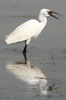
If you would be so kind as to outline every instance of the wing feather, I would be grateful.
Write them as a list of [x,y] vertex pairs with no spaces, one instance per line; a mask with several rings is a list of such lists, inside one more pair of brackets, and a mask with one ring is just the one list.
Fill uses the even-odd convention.
[[37,31],[39,23],[37,20],[30,20],[26,22],[17,27],[13,32],[6,37],[6,40],[7,44],[13,43],[26,40],[36,35],[37,33]]

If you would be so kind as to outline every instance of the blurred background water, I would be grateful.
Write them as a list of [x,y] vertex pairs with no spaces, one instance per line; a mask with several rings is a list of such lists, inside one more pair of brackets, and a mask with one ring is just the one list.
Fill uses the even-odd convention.
[[[39,99],[45,100],[43,99],[47,100],[51,99],[52,100],[65,100],[66,98],[66,26],[66,1],[64,0],[0,0],[0,100],[33,100],[31,99],[37,100],[41,100]],[[21,53],[24,47],[24,43],[20,43],[8,45],[4,42],[5,40],[6,35],[7,35],[13,31],[17,26],[26,21],[33,18],[38,19],[38,15],[41,8],[46,8],[57,12],[61,14],[61,17],[59,17],[59,21],[51,17],[48,18],[48,22],[47,25],[38,38],[34,40],[32,38],[32,40],[28,48],[28,56],[27,58],[29,62],[30,67],[29,68],[28,64],[25,64],[23,55]],[[26,70],[32,71],[34,73],[35,71],[35,75],[34,76],[29,75],[25,76],[25,71],[22,69],[23,73],[24,74],[18,74],[22,72],[21,71],[20,68],[22,68],[26,67]],[[45,83],[42,84],[42,88],[40,85],[40,81],[41,79],[43,83],[44,78],[45,76]],[[30,80],[32,79],[31,83],[32,82],[36,83],[36,85],[30,84],[26,84],[30,82]],[[46,90],[46,95],[42,89]],[[22,78],[21,80],[19,77],[20,75]],[[36,74],[39,73],[40,73],[40,75]],[[30,77],[28,76],[31,76],[31,79],[30,79]],[[28,79],[29,82],[27,82]],[[38,72],[36,71],[39,70]],[[15,68],[16,66],[16,70]]]

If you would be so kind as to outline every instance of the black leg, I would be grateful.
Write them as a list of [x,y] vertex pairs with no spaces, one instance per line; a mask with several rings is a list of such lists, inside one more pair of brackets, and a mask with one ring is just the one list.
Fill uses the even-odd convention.
[[23,53],[24,58],[25,60],[25,64],[27,64],[27,53]]
[[23,50],[23,53],[27,53],[27,46],[26,44]]
[[27,48],[28,44],[27,46],[26,41],[25,42],[25,46],[22,53],[27,53]]

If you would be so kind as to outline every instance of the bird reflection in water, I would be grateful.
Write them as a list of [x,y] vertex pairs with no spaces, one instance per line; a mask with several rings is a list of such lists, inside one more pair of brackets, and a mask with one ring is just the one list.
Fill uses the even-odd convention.
[[12,73],[14,74],[14,76],[18,78],[29,85],[37,85],[38,83],[41,94],[46,95],[49,93],[47,92],[51,90],[48,90],[52,87],[48,87],[47,84],[47,79],[45,75],[41,70],[41,69],[38,68],[40,67],[33,66],[31,65],[29,60],[27,58],[27,54],[23,54],[23,55],[25,59],[25,61],[23,62],[8,62],[6,65],[7,70]]

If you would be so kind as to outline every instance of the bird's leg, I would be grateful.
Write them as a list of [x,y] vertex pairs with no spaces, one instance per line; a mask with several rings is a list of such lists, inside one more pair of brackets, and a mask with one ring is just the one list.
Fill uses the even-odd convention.
[[27,53],[27,46],[26,44],[23,50],[23,53]]
[[27,64],[27,53],[23,53],[24,58],[25,60],[25,64]]
[[27,40],[25,40],[25,46],[22,53],[27,53],[27,47],[31,39],[31,38]]
[[22,53],[27,53],[27,48],[28,44],[27,46],[26,41],[25,42],[25,46]]

